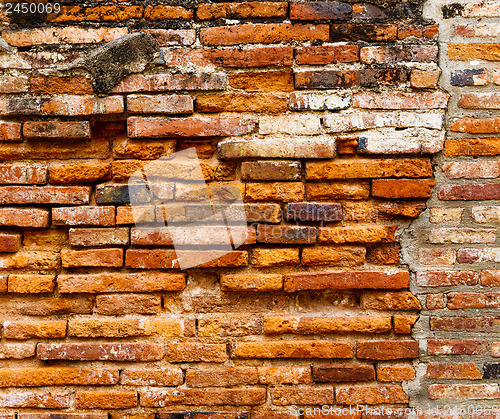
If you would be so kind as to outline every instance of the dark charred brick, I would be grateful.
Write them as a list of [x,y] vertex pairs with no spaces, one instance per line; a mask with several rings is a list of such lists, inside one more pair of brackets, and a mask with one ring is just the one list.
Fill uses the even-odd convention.
[[297,221],[316,221],[333,222],[342,221],[343,217],[342,209],[342,205],[337,203],[314,203],[302,202],[300,203],[288,203],[286,209],[286,219]]
[[277,243],[298,244],[303,243],[308,244],[315,243],[317,233],[315,227],[293,226],[280,225],[275,226],[271,225],[259,225],[257,228],[257,242],[266,243]]
[[298,3],[292,2],[290,12],[291,20],[319,20],[323,19],[334,20],[344,20],[349,18],[352,12],[352,6],[347,3],[335,2],[315,1],[317,2]]
[[397,41],[397,26],[389,24],[369,24],[362,22],[364,23],[352,24],[333,24],[330,28],[330,40],[334,42],[341,41],[365,41],[369,42],[376,41]]
[[359,72],[359,84],[364,87],[375,87],[379,85],[394,85],[399,83],[403,83],[407,81],[408,77],[407,71],[404,69],[394,69],[371,69],[363,70]]
[[295,87],[298,89],[320,89],[343,88],[349,88],[359,83],[359,78],[358,71],[307,71],[305,72],[295,73]]
[[461,15],[463,10],[464,10],[464,6],[462,4],[458,3],[453,3],[448,5],[444,5],[442,8],[443,17],[446,19],[453,18]]
[[484,75],[488,75],[487,74],[485,69],[467,69],[463,70],[456,70],[451,72],[451,85],[456,86],[475,86],[474,76]]
[[[99,185],[96,191],[96,195],[95,199],[97,204],[124,204],[130,202],[129,191],[129,185]],[[146,190],[131,188],[130,193],[137,194],[135,203],[139,199],[141,203],[146,203],[150,201],[150,197],[143,192]]]
[[498,363],[491,364],[489,363],[485,363],[483,367],[483,378],[486,379],[491,379],[500,378],[500,364]]
[[375,380],[375,370],[373,366],[369,365],[339,365],[337,366],[314,367],[312,372],[314,381],[320,383],[354,382],[373,381]]

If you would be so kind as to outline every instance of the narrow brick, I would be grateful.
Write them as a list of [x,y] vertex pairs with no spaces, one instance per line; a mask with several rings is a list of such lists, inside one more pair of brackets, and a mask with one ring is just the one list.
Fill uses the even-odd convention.
[[90,79],[82,76],[66,77],[49,76],[47,77],[30,77],[30,89],[32,93],[41,94],[48,94],[52,95],[61,94],[93,94],[93,88]]
[[22,238],[20,234],[10,234],[0,234],[0,252],[13,253],[17,252],[21,247],[21,242]]
[[440,188],[438,194],[440,200],[462,200],[466,201],[473,200],[491,200],[500,199],[500,184],[467,184],[463,185],[445,185]]
[[412,293],[407,291],[395,292],[373,291],[375,292],[365,292],[361,295],[360,306],[365,310],[390,311],[388,310],[401,311],[421,310],[421,306],[419,301]]
[[338,244],[349,243],[367,243],[390,242],[395,242],[395,232],[398,226],[389,226],[368,225],[364,226],[340,227],[322,227],[318,229],[318,243],[334,243]]
[[202,113],[240,112],[271,113],[282,113],[287,110],[288,104],[286,96],[278,93],[232,93],[220,95],[199,95],[196,99],[196,111]]
[[35,322],[13,321],[7,321],[3,322],[4,334],[5,339],[15,339],[22,340],[34,338],[45,339],[64,338],[66,335],[66,321],[41,321]]
[[202,72],[195,74],[164,74],[142,75],[131,75],[123,79],[113,90],[114,93],[149,92],[173,91],[184,90],[192,91],[217,90],[225,90],[227,83],[227,76],[223,73],[206,73]]
[[307,183],[306,188],[307,200],[332,200],[349,199],[362,200],[367,199],[370,193],[370,184],[367,182],[339,182],[332,183]]
[[450,43],[448,46],[448,56],[450,60],[466,61],[473,60],[479,60],[496,61],[500,60],[500,45],[491,43]]
[[129,245],[129,229],[126,227],[121,227],[119,228],[70,228],[68,234],[68,238],[70,245],[75,246],[91,247],[92,246]]
[[178,368],[145,369],[130,369],[126,368],[121,373],[120,380],[120,384],[132,386],[175,386],[182,385],[183,381],[182,369]]
[[143,314],[158,314],[161,310],[161,297],[156,295],[124,294],[108,294],[106,295],[98,295],[96,298],[96,313],[105,315]]
[[364,265],[366,257],[366,248],[353,246],[318,246],[310,248],[304,248],[302,252],[302,264],[308,266],[324,265],[346,267],[360,266]]
[[436,363],[428,364],[426,374],[427,377],[433,379],[482,379],[482,373],[474,363],[469,362],[467,363],[460,363],[456,364],[448,363]]
[[52,211],[52,219],[55,225],[94,225],[111,226],[115,224],[115,208],[111,206],[83,206],[81,207],[75,207],[53,208]]
[[409,399],[408,395],[404,392],[403,388],[399,386],[355,386],[344,388],[341,387],[336,389],[336,402],[341,405],[374,405],[386,403],[407,403]]
[[89,139],[91,135],[90,130],[90,126],[89,121],[75,122],[44,121],[46,122],[26,122],[23,126],[23,134],[26,139],[63,139],[68,140]]
[[489,344],[483,340],[472,340],[450,339],[427,339],[427,351],[429,355],[477,355],[486,353]]
[[464,139],[447,139],[445,145],[447,156],[472,155],[500,155],[500,138],[466,138]]
[[431,400],[438,399],[470,399],[474,400],[483,399],[494,399],[500,397],[500,392],[497,384],[431,384],[429,387],[429,396]]
[[221,18],[241,19],[256,18],[286,17],[287,9],[287,4],[284,2],[246,2],[238,3],[224,2],[226,3],[212,4],[200,4],[197,9],[196,14],[197,19],[202,20],[211,20]]
[[312,377],[315,382],[320,383],[331,383],[352,382],[375,381],[375,370],[373,366],[369,365],[334,365],[335,366],[312,367]]
[[464,93],[460,96],[459,103],[459,107],[466,109],[500,109],[500,94],[496,93]]
[[268,267],[287,266],[296,265],[300,264],[299,249],[291,248],[268,249],[264,249],[254,248],[251,255],[251,265],[258,267]]
[[109,391],[90,391],[82,392],[80,391],[75,393],[75,407],[78,409],[124,409],[136,407],[138,404],[138,397],[136,391],[125,391],[111,390]]
[[473,69],[455,70],[451,72],[451,86],[480,86],[488,84],[490,80],[487,72],[484,68],[482,69]]
[[158,95],[154,96],[142,95],[129,95],[127,98],[127,108],[130,112],[137,113],[148,113],[171,114],[188,114],[193,112],[193,101],[189,95]]
[[433,266],[438,265],[442,265],[453,266],[456,260],[456,249],[423,248],[418,249],[418,255],[419,261],[422,265]]
[[326,64],[355,62],[359,60],[359,47],[356,45],[345,45],[341,46],[320,46],[300,47],[296,48],[296,58],[297,64],[322,65]]
[[0,395],[0,407],[7,408],[21,408],[44,409],[65,409],[70,407],[70,396],[66,393],[60,393],[52,391],[42,392],[44,391],[26,391],[24,392],[18,392],[15,397],[8,393]]
[[161,345],[157,343],[146,342],[134,343],[107,343],[103,342],[97,343],[39,343],[37,346],[37,357],[42,360],[67,360],[94,361],[98,360],[105,361],[156,361],[162,359],[164,353]]
[[473,271],[426,271],[417,273],[417,283],[419,286],[430,287],[448,287],[460,285],[476,285],[479,281],[479,274]]
[[400,109],[445,109],[449,98],[448,94],[441,92],[426,93],[358,93],[353,96],[353,106],[355,107],[369,109],[391,109],[395,110]]
[[360,53],[360,61],[369,64],[377,63],[381,64],[401,62],[423,62],[427,63],[432,62],[437,62],[438,52],[438,46],[404,45],[405,46],[399,45],[395,46],[370,46],[361,48]]
[[274,388],[273,397],[273,404],[280,406],[295,405],[299,404],[304,405],[321,405],[333,403],[334,397],[334,390],[331,388],[312,388],[304,387],[298,388],[282,387]]
[[377,317],[373,316],[371,317],[294,317],[290,318],[268,317],[264,319],[264,333],[269,335],[284,334],[319,334],[342,333],[387,333],[392,329],[390,317]]
[[97,337],[114,338],[140,336],[146,334],[145,330],[144,323],[137,319],[124,320],[122,319],[101,319],[97,320],[93,319],[82,319],[76,320],[70,319],[68,323],[68,336],[87,338]]
[[448,163],[443,166],[443,171],[447,174],[449,178],[456,179],[464,178],[469,179],[494,179],[500,176],[500,163],[493,161],[483,161],[479,162],[456,162]]
[[87,163],[65,164],[57,164],[49,167],[49,175],[51,183],[76,183],[91,182],[110,179],[111,177],[111,165],[108,163],[99,163],[89,162]]
[[216,370],[210,369],[188,369],[186,372],[186,386],[191,387],[199,388],[206,387],[231,387],[241,385],[248,385],[257,384],[259,380],[256,367],[235,367],[233,368],[221,368]]
[[402,365],[382,365],[378,364],[377,367],[377,379],[382,382],[405,381],[411,381],[415,379],[416,373],[414,367],[410,365],[400,364]]
[[361,289],[365,288],[370,289],[396,289],[407,288],[409,283],[409,275],[407,272],[389,273],[370,271],[327,271],[323,272],[297,273],[285,275],[285,292],[293,292],[303,290],[318,289],[316,290],[327,289]]
[[2,205],[9,204],[57,204],[80,205],[89,203],[91,188],[87,187],[78,187],[74,186],[70,187],[54,186],[37,187],[27,186],[5,186],[0,188],[0,202]]
[[226,344],[208,344],[193,342],[185,342],[183,343],[171,343],[165,348],[166,352],[165,359],[170,362],[174,363],[179,362],[214,362],[218,363],[227,361]]
[[316,221],[335,222],[343,220],[342,206],[340,204],[332,203],[311,203],[304,202],[300,203],[287,203],[286,209],[285,218],[289,220],[300,221]]
[[283,287],[283,279],[282,275],[276,274],[237,274],[233,275],[221,275],[220,280],[220,286],[222,291],[231,291],[236,292],[240,291],[263,292],[281,290]]

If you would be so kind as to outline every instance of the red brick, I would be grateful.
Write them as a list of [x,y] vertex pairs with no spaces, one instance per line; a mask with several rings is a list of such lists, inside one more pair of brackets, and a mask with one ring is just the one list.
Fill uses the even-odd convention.
[[233,74],[229,76],[229,83],[231,87],[249,92],[288,92],[294,90],[293,77],[293,73],[288,71],[267,71],[263,72],[249,72]]
[[500,199],[500,184],[467,184],[463,185],[445,185],[441,187],[438,193],[439,199],[444,200],[466,200],[464,201],[473,200],[493,200]]
[[69,360],[92,361],[98,360],[105,361],[156,361],[162,359],[164,353],[161,345],[157,343],[146,342],[130,343],[111,343],[95,342],[93,343],[39,343],[37,346],[37,357],[42,360]]
[[241,274],[237,275],[221,275],[220,280],[220,286],[222,291],[235,291],[233,292],[242,291],[263,292],[281,290],[283,287],[283,279],[282,275],[276,274]]
[[446,265],[451,266],[455,264],[456,258],[456,253],[455,249],[426,248],[420,248],[418,251],[419,262],[423,265],[431,266],[436,265]]
[[479,277],[478,273],[471,271],[426,271],[417,273],[417,283],[419,286],[436,287],[448,287],[460,285],[476,285],[479,281]]
[[178,273],[160,273],[153,272],[149,273],[110,273],[79,275],[59,275],[57,280],[59,292],[64,293],[92,293],[115,292],[144,292],[167,291],[182,291],[185,287],[185,275]]
[[446,303],[444,294],[428,294],[426,297],[426,305],[427,309],[432,310],[441,309],[446,308]]
[[358,108],[375,109],[445,109],[449,98],[448,94],[438,91],[440,92],[426,93],[358,93],[353,96],[353,106]]
[[292,64],[293,58],[293,48],[286,46],[279,46],[275,47],[267,47],[243,49],[220,49],[208,50],[207,56],[210,61],[219,66],[233,68],[239,68],[277,66],[288,66]]
[[115,224],[115,208],[111,206],[84,206],[80,207],[75,207],[53,208],[52,211],[52,219],[55,225],[96,225],[111,226]]
[[429,396],[431,400],[440,399],[470,399],[474,400],[483,399],[495,399],[500,397],[500,392],[497,384],[431,384],[429,387]]
[[317,231],[315,227],[284,226],[280,226],[258,225],[257,230],[257,242],[268,243],[302,244],[311,244],[316,242]]
[[78,385],[110,385],[118,383],[119,372],[118,369],[104,369],[55,367],[28,367],[24,368],[5,368],[0,371],[0,387],[16,387]]
[[13,253],[17,252],[21,247],[21,242],[22,238],[20,234],[12,234],[0,233],[0,252],[4,252]]
[[[483,119],[468,117],[465,118],[457,119],[450,125],[450,130],[456,132],[463,132],[477,134],[491,134],[500,133],[500,118],[485,118]],[[486,142],[496,142],[490,139]],[[481,142],[485,141],[485,139],[482,140]]]
[[351,16],[352,8],[348,3],[332,2],[319,1],[311,3],[291,3],[290,8],[290,20],[348,20]]
[[131,75],[122,80],[113,90],[114,93],[143,92],[175,91],[180,90],[225,90],[227,82],[227,76],[223,73],[200,73],[196,74],[164,74],[142,75]]
[[342,41],[365,41],[369,42],[380,41],[396,41],[397,38],[398,26],[393,24],[375,24],[363,22],[361,23],[337,24],[332,24],[330,28],[330,40],[335,42]]
[[486,353],[489,344],[483,340],[472,340],[450,339],[427,339],[427,351],[429,355],[477,355]]
[[124,409],[136,407],[138,404],[138,397],[136,391],[118,391],[116,390],[112,391],[75,392],[75,407],[78,409]]
[[467,363],[454,364],[448,363],[436,363],[427,365],[426,377],[433,379],[482,379],[482,373],[474,363],[469,362]]
[[0,124],[0,141],[5,141],[20,142],[22,141],[21,128],[21,124],[13,122],[5,122],[1,121]]
[[418,341],[358,341],[357,346],[356,357],[362,359],[385,360],[399,359],[414,358],[418,358]]
[[143,6],[130,6],[112,5],[110,6],[98,6],[94,7],[72,6],[63,6],[58,14],[49,14],[48,19],[52,22],[63,22],[74,21],[78,22],[85,21],[122,21],[135,18],[143,18]]
[[459,107],[466,109],[500,109],[500,95],[497,93],[464,93],[460,96],[459,103]]
[[340,387],[336,387],[336,403],[342,405],[373,405],[389,403],[390,404],[407,403],[409,400],[408,396],[404,391],[402,387],[396,386],[355,386],[346,388]]
[[306,183],[307,200],[330,200],[347,199],[366,200],[370,193],[370,184],[367,182],[347,182],[337,181],[339,182],[323,183]]
[[93,94],[93,88],[90,79],[82,76],[66,77],[49,76],[47,77],[31,77],[30,80],[31,87],[30,89],[32,93],[41,94],[48,94],[52,95],[63,94]]
[[335,358],[344,359],[353,357],[353,347],[351,342],[329,341],[278,341],[272,342],[268,341],[266,342],[241,342],[232,344],[231,349],[231,358],[253,359],[251,358],[262,359],[287,358]]
[[472,318],[462,317],[431,317],[429,321],[431,331],[432,330],[455,331],[486,332],[492,332],[496,330],[497,319],[490,317],[476,317]]
[[238,118],[181,118],[159,119],[132,117],[128,119],[128,133],[131,138],[193,137],[220,136],[242,135],[249,133],[254,129],[255,123],[248,120],[241,120]]
[[421,310],[421,305],[417,298],[409,291],[394,292],[378,291],[374,291],[370,292],[365,292],[361,295],[360,302],[361,309],[367,310],[388,311],[392,310],[395,311],[404,311]]
[[335,63],[342,63],[355,62],[359,60],[359,47],[355,45],[344,45],[342,46],[320,46],[302,47],[296,48],[296,60],[297,64],[321,65]]
[[28,91],[29,84],[28,83],[28,79],[23,77],[18,77],[0,76],[0,94],[19,93],[23,93]]
[[98,337],[115,338],[139,336],[148,334],[143,321],[136,319],[80,319],[76,320],[70,319],[68,323],[68,336],[87,338]]
[[312,377],[315,382],[320,383],[329,383],[352,382],[375,381],[375,368],[371,365],[335,365],[333,366],[313,367],[312,372]]
[[480,275],[481,279],[481,285],[489,287],[498,286],[499,283],[500,285],[500,270],[483,270]]
[[68,239],[71,246],[82,246],[87,247],[91,246],[118,245],[125,245],[129,244],[129,229],[126,227],[119,228],[69,228]]
[[172,390],[151,390],[140,393],[141,407],[161,407],[178,404],[192,406],[190,405],[226,406],[230,405],[237,406],[250,406],[264,404],[266,397],[266,390],[260,388],[228,389],[210,388],[208,389],[194,389]]
[[435,184],[435,181],[431,179],[376,179],[372,181],[372,195],[377,197],[388,198],[425,198],[431,196],[432,188]]
[[479,308],[496,308],[500,307],[500,293],[491,292],[485,293],[475,293],[453,292],[447,293],[448,307],[450,309]]
[[5,187],[0,187],[0,204],[70,204],[74,205],[89,204],[91,188],[87,187],[69,187],[49,186],[43,187],[21,186],[7,186]]
[[333,403],[334,397],[334,392],[333,388],[310,388],[304,387],[298,388],[282,387],[274,388],[273,395],[273,404],[278,406],[297,405],[297,404],[304,405],[328,405]]
[[340,266],[344,267],[361,266],[365,263],[366,255],[366,248],[359,246],[317,246],[310,248],[304,248],[302,252],[302,264],[308,266],[321,265]]
[[129,95],[127,98],[127,110],[133,113],[149,113],[172,114],[188,114],[193,112],[193,101],[189,95],[157,95],[153,96],[145,95]]
[[410,78],[410,83],[412,87],[422,89],[426,88],[430,88],[437,89],[438,85],[439,78],[441,74],[441,70],[424,71],[422,70],[412,70]]
[[409,284],[409,275],[407,272],[389,273],[370,271],[331,271],[329,272],[316,272],[291,274],[285,275],[285,292],[293,292],[312,289],[320,290],[325,289],[361,289],[365,288],[370,289],[396,289],[407,288]]
[[328,25],[291,24],[287,23],[277,23],[275,24],[248,24],[208,28],[202,28],[200,31],[200,40],[203,45],[233,45],[243,43],[249,44],[254,43],[264,44],[277,43],[281,43],[293,41],[311,41],[318,40],[327,41],[329,37],[329,29]]
[[212,20],[220,18],[240,19],[259,18],[286,17],[287,11],[287,2],[262,2],[257,2],[228,3],[206,4],[200,4],[197,9],[196,16],[198,20]]
[[188,46],[193,44],[196,40],[196,31],[193,29],[181,29],[177,30],[173,29],[143,29],[142,31],[152,36],[157,40],[160,45],[177,45]]

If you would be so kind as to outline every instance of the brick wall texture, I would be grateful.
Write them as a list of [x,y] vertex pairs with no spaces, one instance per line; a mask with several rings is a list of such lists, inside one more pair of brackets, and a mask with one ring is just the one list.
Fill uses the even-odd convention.
[[[500,415],[485,408],[500,405],[500,247],[497,231],[500,220],[500,2],[496,0],[453,2],[428,0],[226,2],[195,0],[63,0],[58,3],[29,3],[25,14],[20,3],[0,4],[0,419],[388,419],[405,418],[494,419]],[[152,162],[195,147],[204,180],[221,194],[241,193],[248,223],[244,245],[199,266],[181,270],[170,234],[164,229],[165,201],[183,221],[199,213],[203,192],[187,191],[179,182],[163,188],[141,210],[141,222],[136,225],[128,187],[129,178]],[[218,236],[214,228],[202,236],[178,229],[192,261],[204,260]],[[174,177],[181,182],[193,180],[191,170],[177,164]]]

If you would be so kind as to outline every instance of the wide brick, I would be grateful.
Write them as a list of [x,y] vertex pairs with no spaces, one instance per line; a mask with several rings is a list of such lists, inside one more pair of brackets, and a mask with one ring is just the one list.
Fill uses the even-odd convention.
[[247,44],[256,43],[262,44],[279,43],[283,43],[293,41],[311,41],[318,40],[327,41],[329,37],[329,29],[328,25],[291,24],[289,23],[277,23],[273,24],[248,24],[207,28],[200,29],[200,40],[203,45],[233,45],[243,43]]
[[68,325],[68,336],[83,337],[105,337],[110,338],[138,336],[146,334],[145,331],[144,323],[137,319],[124,320],[122,319],[101,319],[97,320],[93,319],[84,319],[74,320],[70,319]]
[[35,45],[60,44],[63,43],[98,43],[103,41],[108,42],[118,38],[128,33],[127,28],[84,28],[68,26],[57,29],[53,27],[4,31],[2,33],[2,38],[11,45],[18,47],[27,47]]
[[460,263],[466,263],[470,264],[474,263],[491,262],[500,262],[500,248],[496,247],[488,247],[490,248],[477,249],[471,248],[459,249],[457,252],[457,261]]
[[96,225],[111,226],[115,224],[115,208],[111,206],[85,206],[81,207],[52,208],[52,217],[54,224],[63,225]]
[[88,121],[76,122],[77,121],[71,122],[46,121],[42,122],[26,122],[23,126],[23,134],[26,139],[62,139],[66,140],[89,139],[91,135],[90,130],[90,125]]
[[251,358],[262,359],[287,358],[303,358],[307,359],[314,358],[339,358],[341,359],[353,357],[353,347],[351,342],[329,341],[283,341],[271,342],[241,342],[232,344],[231,349],[231,358],[253,359]]
[[[367,199],[370,193],[370,184],[367,182],[339,182],[332,183],[306,183],[307,199],[310,200],[324,200],[353,199],[360,200]],[[292,202],[292,199],[288,200]]]
[[423,272],[417,272],[417,283],[419,286],[430,287],[448,287],[460,285],[476,285],[479,281],[479,275],[477,272],[469,271],[427,271]]
[[79,275],[59,275],[57,281],[60,293],[91,293],[114,292],[144,292],[167,291],[180,291],[184,289],[185,285],[185,275],[174,273],[160,273],[153,272],[149,273],[110,273]]
[[487,85],[490,80],[487,72],[484,68],[482,69],[473,69],[455,70],[451,72],[451,80],[450,82],[452,86],[480,86]]
[[352,382],[375,381],[375,368],[371,365],[334,365],[334,366],[312,367],[312,377],[315,382],[320,383],[329,383]]
[[330,27],[330,40],[335,42],[342,41],[364,41],[368,42],[381,41],[386,41],[391,42],[396,41],[398,32],[398,26],[393,24],[374,23],[367,23],[365,22],[361,23],[355,22],[357,23],[339,24],[332,24]]
[[62,367],[29,367],[25,368],[5,368],[0,371],[0,387],[19,387],[76,385],[110,385],[118,383],[119,371],[115,369],[74,368]]
[[377,179],[372,181],[372,195],[377,197],[388,198],[425,198],[431,196],[432,188],[435,184],[435,180],[430,179]]
[[423,62],[427,63],[432,62],[437,62],[438,52],[438,46],[404,45],[398,45],[396,46],[372,46],[360,48],[360,61],[368,64],[381,63],[412,62]]
[[500,199],[500,184],[476,184],[454,185],[445,185],[441,187],[438,193],[439,199],[444,200],[466,200],[464,201],[473,200],[493,200]]
[[429,355],[477,355],[486,353],[488,348],[488,343],[483,340],[472,340],[450,339],[427,339],[427,351]]
[[32,93],[41,94],[49,94],[53,95],[62,94],[93,94],[93,88],[90,79],[82,76],[66,77],[49,76],[47,77],[30,77],[30,89]]
[[290,16],[291,20],[346,20],[351,17],[352,7],[349,3],[319,1],[312,3],[292,3],[290,7]]
[[56,339],[64,338],[66,335],[66,321],[40,321],[36,322],[14,321],[4,321],[3,325],[4,335],[5,339],[15,339],[22,340],[34,338],[43,339]]
[[289,220],[300,221],[320,221],[331,222],[342,221],[343,217],[341,205],[336,203],[311,203],[303,202],[301,203],[288,203],[286,207],[285,218]]
[[[288,116],[281,115],[279,116],[263,116],[259,118],[259,134],[285,134],[301,136],[302,135],[312,135],[324,133],[323,132],[320,119],[315,115],[298,115]],[[319,141],[311,140],[307,142],[308,147],[315,146],[324,153],[328,153],[333,145],[333,140],[328,137],[320,137]],[[325,147],[323,143],[327,143],[330,147]]]
[[257,228],[257,242],[266,243],[304,244],[311,244],[316,242],[317,231],[315,227],[285,226],[279,226],[259,225]]
[[357,346],[356,357],[362,359],[385,360],[412,358],[418,358],[418,341],[358,341]]
[[235,368],[220,368],[216,370],[212,369],[188,369],[186,372],[186,385],[189,387],[194,387],[198,388],[205,387],[229,387],[241,385],[248,385],[257,384],[259,379],[256,367],[237,367]]
[[29,86],[28,79],[23,77],[16,77],[2,76],[0,79],[0,94],[19,93],[23,93],[28,91]]
[[229,83],[231,87],[251,92],[288,92],[294,90],[293,77],[293,72],[277,71],[266,71],[264,72],[249,72],[233,74],[229,76]]
[[258,367],[259,381],[260,384],[268,385],[297,384],[306,384],[311,383],[311,367],[294,367],[280,366],[278,367]]
[[162,119],[150,118],[130,117],[128,120],[128,133],[131,138],[152,138],[185,137],[210,137],[240,135],[249,133],[254,130],[255,124],[253,121],[238,119],[240,118],[204,118],[200,117],[186,118],[178,118]]
[[186,342],[184,343],[170,343],[166,348],[166,352],[165,359],[168,361],[173,363],[178,362],[216,362],[218,363],[227,361],[226,344],[208,344],[193,342]]
[[338,159],[326,162],[308,162],[306,168],[306,175],[307,179],[344,179],[394,177],[421,177],[432,176],[432,168],[429,159],[379,159],[352,158],[348,159]]
[[0,141],[18,142],[22,141],[21,127],[22,127],[20,123],[11,122],[7,122],[1,121],[0,124]]
[[87,187],[71,187],[47,186],[43,187],[21,186],[6,186],[0,188],[0,204],[59,204],[80,205],[89,203],[91,188]]
[[399,154],[436,153],[442,150],[445,139],[445,135],[444,131],[431,130],[424,128],[411,128],[404,130],[388,128],[378,131],[368,132],[357,137],[358,146],[358,150],[363,153],[376,154]]
[[419,301],[412,293],[407,291],[397,292],[391,292],[375,291],[375,292],[362,293],[360,301],[361,308],[365,310],[371,310],[386,311],[390,310],[399,311],[420,310],[421,306]]
[[216,65],[223,67],[234,68],[264,67],[271,66],[288,66],[292,64],[293,58],[293,47],[285,46],[278,46],[274,47],[267,47],[243,49],[241,50],[232,48],[226,49],[222,49],[204,50],[208,60]]
[[443,166],[443,171],[447,174],[449,178],[456,179],[464,178],[473,179],[494,179],[500,176],[500,162],[490,161],[483,161],[479,162],[456,162],[448,163]]
[[86,163],[66,164],[49,166],[49,175],[51,183],[76,183],[91,182],[109,179],[111,178],[111,165],[108,163],[99,163],[90,162]]
[[37,303],[35,306],[28,300],[18,305],[17,309],[20,314],[32,316],[63,315],[64,314],[91,314],[93,310],[93,300],[89,298],[41,297],[37,295]]
[[467,109],[500,109],[500,94],[496,93],[463,93],[460,97],[459,102],[459,107]]
[[152,36],[157,40],[160,45],[177,45],[188,46],[193,44],[196,40],[196,31],[193,29],[178,29],[180,30],[172,29],[145,29],[142,31]]
[[55,279],[55,275],[26,274],[10,274],[8,280],[8,292],[15,293],[46,293],[54,291]]
[[448,46],[448,56],[450,60],[466,61],[473,60],[500,61],[500,45],[491,43],[450,43]]
[[239,19],[256,18],[286,17],[287,9],[287,3],[283,2],[254,2],[228,3],[208,4],[200,4],[197,9],[196,14],[197,19],[202,20],[211,20],[221,18]]
[[481,279],[481,285],[490,287],[497,286],[500,284],[500,270],[483,270],[480,275]]
[[495,243],[496,239],[496,229],[482,229],[460,228],[442,228],[440,229],[432,229],[429,233],[429,242],[434,244],[457,243]]
[[[483,134],[500,133],[500,118],[488,118],[482,119],[470,117],[465,118],[457,119],[451,124],[450,129],[451,131],[460,132],[464,132],[478,134],[476,133]],[[490,139],[487,143],[496,143]]]
[[183,379],[182,369],[176,368],[162,368],[160,369],[124,369],[121,373],[120,380],[120,384],[131,386],[173,386],[182,385]]
[[65,409],[70,407],[70,397],[67,393],[57,393],[53,391],[47,391],[45,392],[37,391],[19,392],[13,398],[12,393],[4,393],[0,395],[0,407],[7,408],[57,409]]
[[327,271],[325,272],[312,272],[298,273],[285,275],[285,292],[294,292],[303,290],[344,289],[396,289],[407,288],[409,284],[409,274],[405,272],[389,273],[373,271]]
[[280,201],[291,202],[302,201],[304,198],[304,185],[299,182],[272,182],[270,183],[248,183],[246,186],[246,190],[245,195],[246,199],[253,201]]
[[302,252],[302,263],[307,266],[326,265],[346,267],[361,266],[365,263],[366,254],[366,250],[364,247],[344,246],[316,246],[318,247],[304,248]]
[[410,365],[377,365],[377,379],[382,382],[405,381],[410,381],[414,380],[416,375],[414,367]]
[[445,109],[449,98],[448,94],[438,91],[440,92],[427,93],[372,93],[368,92],[355,94],[353,98],[353,106],[358,108],[373,109]]
[[441,70],[424,71],[422,70],[412,70],[410,77],[410,83],[412,87],[419,89],[429,88],[436,89],[438,88],[438,82],[441,74]]
[[18,251],[21,247],[21,242],[22,238],[19,233],[15,234],[6,234],[2,233],[0,236],[0,252],[14,253]]
[[199,320],[198,331],[198,335],[201,337],[218,337],[241,336],[262,335],[262,319],[246,316],[239,316],[234,318],[228,318],[222,317]]
[[263,292],[281,290],[283,287],[283,279],[282,275],[276,274],[237,274],[233,275],[221,275],[220,280],[220,286],[222,291],[226,291]]
[[445,144],[446,148],[446,156],[471,155],[496,155],[500,154],[500,138],[468,138],[464,139],[447,139]]
[[318,229],[318,243],[336,243],[340,244],[345,243],[367,243],[390,242],[395,242],[395,232],[398,226],[388,226],[367,225],[363,226],[335,227],[323,227]]
[[86,247],[93,246],[126,245],[129,244],[129,229],[125,226],[120,228],[73,228],[69,229],[68,238],[70,245],[75,246],[82,246]]
[[144,10],[144,19],[152,21],[156,20],[173,19],[178,19],[187,20],[192,19],[193,15],[193,11],[179,6],[159,5],[154,6],[146,6]]
[[[223,413],[201,412],[186,412],[182,414],[184,419],[220,419],[248,419],[248,412]],[[178,416],[178,413],[163,413],[158,414],[158,419],[176,419],[176,416]],[[290,418],[295,419],[295,415]],[[147,419],[152,419],[152,417],[148,417]],[[289,419],[286,417],[282,419]],[[281,419],[280,417],[275,419]]]
[[312,388],[304,387],[298,388],[282,387],[274,388],[273,395],[273,404],[279,406],[298,405],[296,404],[305,405],[327,405],[333,403],[334,397],[334,393],[333,388]]
[[58,252],[53,251],[33,250],[26,250],[22,249],[16,253],[8,254],[0,257],[0,270],[13,270],[17,269],[30,270],[56,270],[60,268],[60,258]]
[[323,93],[295,92],[289,96],[289,108],[296,111],[305,110],[326,110],[335,111],[347,109],[351,106],[352,98],[347,95],[343,95]]
[[409,402],[409,398],[401,386],[355,386],[351,387],[336,387],[335,393],[336,403],[342,405],[374,405],[388,403],[392,404],[405,403]]
[[42,360],[69,360],[92,361],[100,360],[103,361],[156,361],[163,358],[163,350],[161,344],[149,342],[125,343],[115,343],[95,342],[93,343],[39,343],[37,346],[37,357]]
[[427,377],[433,379],[482,379],[482,373],[474,363],[469,362],[467,363],[461,363],[457,364],[447,363],[436,363],[428,364],[426,374]]
[[193,112],[193,99],[188,95],[157,95],[153,96],[145,95],[129,95],[127,98],[127,109],[133,113],[150,113],[173,114],[188,114]]
[[227,76],[223,73],[198,73],[194,74],[164,74],[142,75],[131,75],[122,80],[113,90],[114,93],[145,92],[174,91],[181,90],[195,91],[200,90],[225,90],[227,83]]
[[[345,89],[360,84],[360,75],[361,71],[353,70],[325,70],[321,71],[305,71],[295,72],[294,76],[296,89],[336,89],[341,88]],[[384,77],[389,81],[395,78],[399,79],[400,75],[397,71],[390,71],[391,76]]]
[[266,397],[266,393],[265,389],[256,388],[234,389],[225,389],[212,388],[208,389],[163,390],[152,390],[140,393],[141,407],[161,407],[178,404],[185,405],[198,405],[225,406],[229,405],[238,406],[250,406],[264,404]]
[[140,159],[149,160],[164,157],[175,152],[176,140],[136,140],[138,139],[130,140],[125,138],[121,138],[114,141],[113,148],[113,153],[115,158],[136,159]]
[[120,391],[115,390],[111,391],[99,391],[75,392],[75,407],[78,409],[124,409],[136,407],[138,404],[138,397],[136,391]]
[[440,399],[470,399],[474,400],[483,399],[495,399],[500,397],[500,393],[498,384],[431,384],[429,387],[429,396],[431,400]]
[[130,294],[130,295],[119,294],[117,295],[98,295],[96,298],[96,313],[104,315],[108,315],[139,314],[158,314],[161,310],[161,296],[151,295]]
[[259,267],[270,267],[283,266],[296,265],[300,264],[299,249],[293,248],[260,249],[256,248],[252,250],[251,259],[251,265]]
[[391,322],[391,317],[378,317],[373,316],[369,317],[305,317],[277,318],[269,317],[264,319],[264,333],[269,335],[282,334],[320,334],[343,333],[386,333],[390,331],[392,327]]
[[431,330],[448,331],[457,331],[480,332],[495,332],[498,328],[498,321],[496,318],[488,317],[476,317],[472,318],[462,317],[431,317],[429,321],[430,327]]
[[[247,162],[243,162],[241,165],[241,180],[300,180],[301,168],[300,162],[296,161],[269,161],[261,160],[263,161]],[[223,146],[219,143],[219,150],[223,151]]]
[[282,94],[262,93],[231,93],[222,95],[199,95],[196,99],[196,111],[202,113],[240,112],[271,113],[282,113],[286,111],[288,105],[286,96]]
[[355,45],[344,45],[342,46],[320,46],[300,47],[296,48],[296,60],[297,64],[321,65],[335,63],[342,63],[355,62],[359,60],[359,47]]

